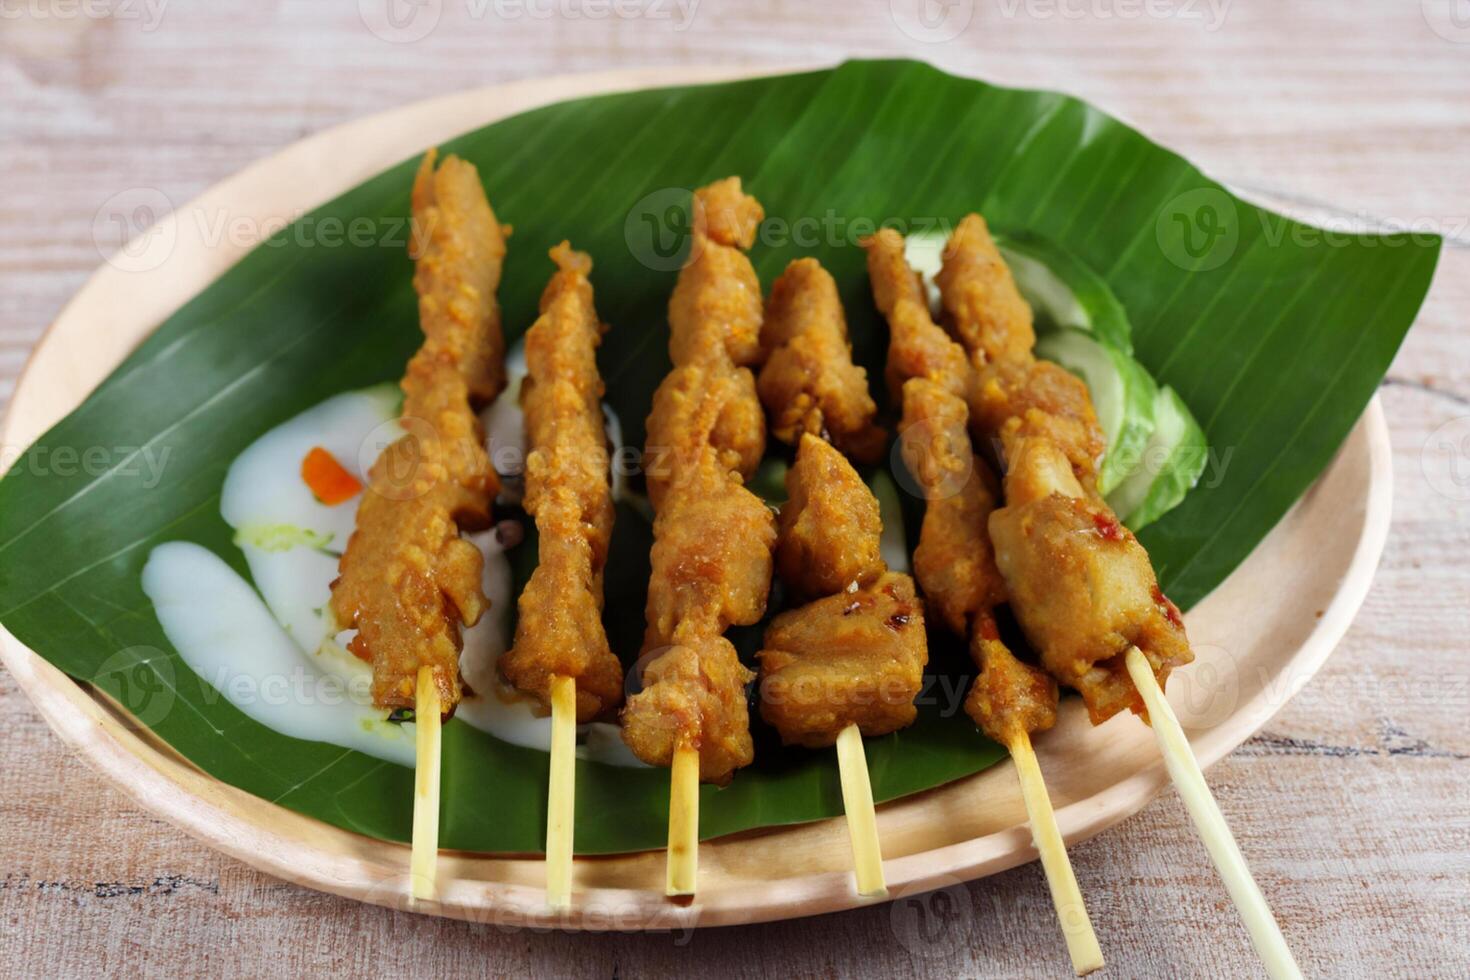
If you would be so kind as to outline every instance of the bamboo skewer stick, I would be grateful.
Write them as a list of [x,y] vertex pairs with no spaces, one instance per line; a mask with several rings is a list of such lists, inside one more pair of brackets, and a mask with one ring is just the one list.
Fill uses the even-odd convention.
[[1282,933],[1237,844],[1207,784],[1177,717],[1164,697],[1148,661],[1137,647],[1131,647],[1126,654],[1126,667],[1144,703],[1170,777],[1190,813],[1203,842],[1243,920],[1268,974],[1276,980],[1298,979],[1302,976]]
[[670,771],[671,778],[666,881],[666,896],[692,896],[695,892],[698,862],[699,800],[699,751],[686,742],[676,747]]
[[437,898],[436,881],[440,802],[441,740],[441,707],[439,693],[432,668],[422,665],[417,676],[414,715],[416,746],[414,803],[410,869],[412,901],[429,901]]
[[852,849],[857,892],[861,897],[886,897],[887,893],[870,780],[861,733],[856,724],[849,724],[840,732],[836,744],[844,807]]
[[1036,756],[1028,733],[1022,730],[1015,735],[1008,746],[1017,770],[1034,842],[1037,848],[1076,976],[1084,976],[1102,967],[1104,959],[1063,841]]
[[546,839],[546,888],[548,905],[554,910],[570,908],[574,843],[575,803],[576,685],[574,677],[553,676],[550,684],[552,727]]

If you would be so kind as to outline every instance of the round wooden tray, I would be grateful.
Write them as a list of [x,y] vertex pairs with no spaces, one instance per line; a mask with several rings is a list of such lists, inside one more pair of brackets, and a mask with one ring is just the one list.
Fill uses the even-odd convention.
[[[244,255],[252,242],[219,232],[207,215],[227,215],[268,231],[430,145],[523,110],[568,98],[651,86],[724,80],[753,72],[722,69],[623,72],[525,82],[444,97],[350,123],[309,138],[219,184],[154,227],[154,240],[166,247],[148,263],[129,256],[101,267],[41,340],[20,380],[0,435],[5,445],[27,446],[74,407],[160,322]],[[1202,764],[1210,765],[1247,739],[1310,679],[1340,639],[1365,596],[1386,539],[1391,507],[1390,449],[1382,410],[1376,397],[1326,472],[1237,572],[1187,616],[1198,662],[1171,679],[1169,694]],[[695,905],[679,906],[663,898],[663,853],[577,860],[573,908],[555,916],[545,908],[540,858],[444,853],[440,868],[442,901],[426,911],[485,922],[593,929],[681,928],[761,921],[827,912],[861,904],[852,887],[844,822],[833,820],[718,839],[702,847],[700,891]],[[89,686],[76,683],[0,630],[0,657],[55,731],[139,804],[217,848],[273,875],[317,889],[389,906],[407,907],[408,848],[343,831],[277,806],[203,774]],[[891,893],[900,897],[1000,871],[1035,858],[1014,770],[1003,764],[968,779],[879,807],[878,818]],[[1056,728],[1038,740],[1037,748],[1067,841],[1082,841],[1138,811],[1168,783],[1151,732],[1130,715],[1093,729],[1077,699],[1067,700]]]

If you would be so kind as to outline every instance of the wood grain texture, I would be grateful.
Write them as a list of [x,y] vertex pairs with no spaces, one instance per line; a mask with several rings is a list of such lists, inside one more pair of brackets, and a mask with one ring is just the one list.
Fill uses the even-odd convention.
[[[967,28],[948,43],[920,43],[898,30],[892,12],[906,3],[700,3],[685,30],[678,20],[496,16],[494,5],[444,0],[437,29],[415,43],[389,44],[365,29],[357,3],[175,3],[150,25],[143,4],[114,3],[112,19],[48,16],[0,20],[0,161],[9,180],[0,207],[0,399],[44,326],[100,260],[92,220],[116,193],[150,187],[179,204],[253,160],[321,127],[433,94],[547,73],[637,65],[833,61],[849,55],[908,55],[1006,83],[1065,88],[1121,115],[1223,179],[1333,221],[1383,217],[1467,239],[1470,47],[1439,36],[1436,3],[1227,3],[1214,30],[1208,3],[1159,5],[1175,16],[1151,16],[1124,2],[976,2]],[[739,976],[1065,976],[1067,965],[1036,865],[914,899],[819,919],[685,935],[565,936],[416,917],[338,900],[282,884],[218,855],[138,810],[69,757],[5,674],[0,679],[7,728],[0,759],[0,973],[226,971],[268,976],[419,969],[436,973],[638,976],[668,972]],[[1463,653],[1470,630],[1470,490],[1437,452],[1447,423],[1470,418],[1470,257],[1448,250],[1423,315],[1395,364],[1383,394],[1395,445],[1395,525],[1372,594],[1337,655],[1258,737],[1209,772],[1210,780],[1308,975],[1450,977],[1470,970],[1470,668]],[[1247,942],[1173,794],[1073,854],[1114,976],[1257,975]]]

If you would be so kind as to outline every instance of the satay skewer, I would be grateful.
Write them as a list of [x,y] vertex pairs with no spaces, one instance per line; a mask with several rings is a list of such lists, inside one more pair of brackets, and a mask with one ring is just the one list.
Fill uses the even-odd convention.
[[[1034,358],[1031,313],[979,214],[962,219],[946,248],[938,285],[952,326],[980,367],[980,377],[972,392],[981,434],[1000,443],[1007,461],[1006,508],[995,512],[989,522],[998,561],[1023,629],[1053,676],[1080,690],[1095,725],[1126,707],[1147,717],[1151,722],[1167,768],[1239,910],[1265,966],[1274,978],[1299,978],[1298,967],[1213,798],[1161,686],[1171,670],[1194,660],[1178,609],[1162,594],[1148,554],[1095,491],[1096,468],[1103,443],[1087,386],[1059,366]],[[1106,603],[1097,601],[1097,582],[1107,582]]]
[[923,287],[904,257],[902,238],[895,232],[882,232],[865,241],[875,301],[891,327],[887,374],[890,387],[902,398],[901,440],[906,465],[928,503],[913,566],[934,615],[957,635],[968,637],[979,673],[967,699],[966,710],[987,735],[1006,746],[1016,767],[1031,827],[1075,973],[1082,976],[1103,966],[1102,953],[1075,878],[1031,742],[1031,732],[1049,729],[1055,721],[1057,687],[1044,673],[1017,660],[999,639],[992,611],[1006,599],[986,523],[996,504],[995,482],[984,461],[975,454],[968,435],[969,411],[965,398],[972,384],[971,369],[963,350],[932,319]]
[[604,567],[614,521],[601,400],[603,389],[595,355],[605,329],[595,311],[590,258],[563,241],[548,252],[557,267],[541,297],[538,317],[525,335],[527,373],[520,391],[527,436],[525,507],[538,528],[538,564],[519,598],[515,641],[498,663],[503,678],[550,709],[552,724],[545,847],[546,899],[551,910],[567,909],[571,904],[575,827],[576,727],[616,707],[623,694],[623,668],[610,648],[602,622]]
[[1104,966],[1104,958],[1058,825],[1048,790],[1031,741],[1032,732],[1050,729],[1055,722],[1058,692],[1054,681],[1038,668],[1020,662],[1000,640],[989,609],[976,616],[972,641],[980,671],[965,706],[985,734],[1003,744],[1010,753],[1026,808],[1028,821],[1075,974],[1082,977]]
[[[1034,575],[1037,556],[1059,547],[1074,569],[1101,558],[1085,558],[1075,552],[1090,536],[1108,547],[1111,580],[1121,590],[1129,577],[1148,580],[1148,587],[1129,586],[1157,608],[1139,629],[1154,653],[1154,663],[1133,643],[1123,654],[1127,680],[1114,676],[1106,693],[1095,689],[1084,692],[1101,703],[1119,705],[1129,691],[1134,692],[1154,731],[1168,770],[1241,914],[1269,973],[1278,979],[1301,976],[1281,932],[1247,866],[1210,791],[1175,715],[1164,696],[1158,679],[1159,665],[1177,663],[1184,632],[1177,612],[1158,591],[1142,548],[1117,522],[1106,504],[1086,495],[1062,451],[1043,436],[1019,437],[1014,425],[1006,433],[1006,450],[1013,463],[1007,477],[1007,507],[990,521],[1004,547],[1001,568],[1020,583]],[[1091,585],[1076,587],[1053,576],[1040,586],[1033,582],[1020,605],[1021,621],[1045,656],[1056,642],[1042,623],[1057,615],[1058,605],[1086,604]],[[1033,530],[1049,522],[1059,522],[1053,531]]]
[[780,509],[776,558],[781,580],[797,604],[774,618],[766,629],[760,652],[760,705],[763,718],[778,731],[784,744],[836,749],[857,893],[866,898],[887,895],[871,782],[862,738],[888,734],[910,725],[918,715],[913,700],[921,690],[928,653],[924,609],[910,576],[889,570],[881,554],[882,516],[877,498],[838,449],[810,432],[801,435],[795,462],[786,473],[787,500]]
[[374,705],[394,711],[414,710],[415,766],[409,890],[412,901],[435,900],[440,801],[441,725],[460,701],[461,628],[476,623],[489,604],[481,588],[483,555],[460,535],[462,527],[487,525],[499,482],[487,456],[476,410],[496,396],[504,385],[503,341],[496,293],[505,249],[504,231],[495,218],[474,166],[452,155],[436,168],[437,153],[431,149],[423,159],[412,190],[414,279],[424,340],[402,377],[403,418],[428,429],[389,444],[374,464],[331,590],[329,612],[336,625],[357,631],[347,648],[372,665]]
[[694,191],[695,226],[689,259],[680,273],[669,304],[671,370],[655,393],[646,428],[645,473],[655,516],[640,692],[629,698],[622,715],[624,743],[644,762],[671,768],[666,890],[670,896],[692,896],[697,884],[700,782],[725,783],[754,759],[745,690],[752,677],[723,633],[731,626],[759,622],[768,599],[776,524],[766,504],[744,487],[764,453],[765,425],[750,366],[761,362],[762,292],[748,256],[764,212],[731,176]]
[[[772,286],[761,334],[762,345],[770,352],[757,380],[759,396],[770,415],[772,434],[800,450],[807,435],[824,441],[840,454],[863,463],[874,463],[886,449],[887,433],[873,421],[878,409],[870,393],[865,370],[854,363],[843,308],[833,277],[813,258],[794,259]],[[850,722],[837,733],[834,741],[853,858],[856,891],[865,898],[887,895],[870,777],[860,726]],[[882,532],[877,519],[863,534]],[[882,571],[881,563],[875,562],[871,572]]]

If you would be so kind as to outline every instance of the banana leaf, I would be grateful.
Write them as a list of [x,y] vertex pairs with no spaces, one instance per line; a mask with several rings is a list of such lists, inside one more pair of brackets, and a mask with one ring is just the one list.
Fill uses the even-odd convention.
[[[443,147],[476,163],[501,219],[515,226],[502,294],[508,335],[527,328],[550,268],[545,249],[565,237],[592,254],[599,312],[613,325],[600,356],[610,404],[623,419],[628,444],[640,444],[651,393],[667,369],[665,307],[688,236],[688,189],[738,173],[771,216],[752,255],[766,285],[796,256],[815,255],[839,281],[858,358],[878,379],[887,336],[870,303],[859,238],[880,223],[926,231],[978,208],[999,231],[1049,237],[1099,273],[1126,307],[1137,359],[1182,396],[1206,429],[1214,464],[1185,502],[1142,534],[1167,591],[1186,609],[1223,581],[1316,478],[1362,412],[1415,316],[1438,258],[1439,240],[1420,235],[1323,235],[1238,199],[1186,161],[1083,102],[1060,94],[1003,88],[892,60],[714,86],[675,88],[578,100],[529,112],[454,139]],[[378,838],[408,839],[412,772],[346,749],[284,737],[249,719],[191,671],[168,645],[139,582],[148,551],[165,540],[197,541],[248,574],[219,511],[226,465],[258,435],[333,393],[396,378],[419,339],[410,265],[401,248],[365,244],[313,247],[287,227],[167,320],[84,403],[46,434],[0,482],[0,620],[24,643],[74,677],[103,689],[205,772],[296,811]],[[539,852],[545,819],[546,757],[453,721],[444,732],[443,846],[495,852]],[[993,764],[1003,754],[955,710],[965,677],[965,658],[936,634],[931,682],[919,724],[867,745],[876,797],[883,801],[933,787]],[[724,789],[704,788],[703,837],[840,814],[842,802],[832,753],[782,750],[762,727],[757,762]],[[578,851],[602,853],[661,847],[666,832],[667,774],[581,763],[578,775]],[[413,160],[407,160],[301,219],[399,221],[408,214]],[[648,529],[622,520],[609,609],[613,636],[637,636]],[[100,473],[45,463],[95,447],[139,447]],[[168,459],[157,484],[136,475],[144,451]]]

